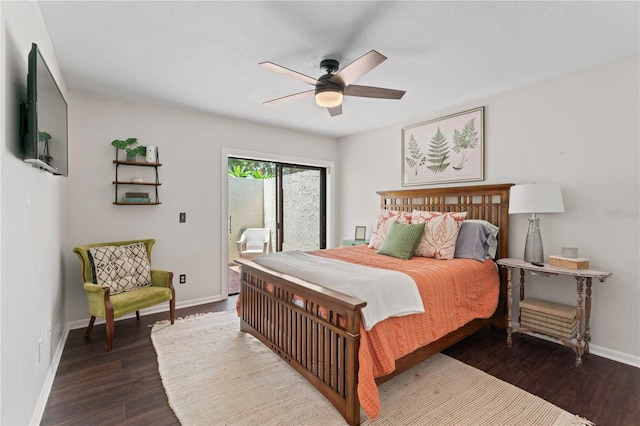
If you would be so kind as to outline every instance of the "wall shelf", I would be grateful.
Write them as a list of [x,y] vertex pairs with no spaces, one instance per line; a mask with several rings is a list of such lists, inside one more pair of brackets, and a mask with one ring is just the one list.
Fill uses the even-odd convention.
[[129,161],[117,160],[113,160],[114,165],[115,164],[126,165],[136,166],[151,167],[158,167],[163,165],[160,163],[155,163],[139,162]]
[[160,202],[128,202],[121,201],[117,202],[113,202],[113,204],[118,205],[154,205],[163,204]]
[[147,185],[158,186],[162,185],[162,183],[150,182],[144,182],[126,181],[114,181],[111,183],[121,185]]
[[[159,161],[159,155],[156,147],[156,158],[158,161],[153,163],[134,161],[120,160],[118,157],[118,150],[116,147],[116,157],[113,163],[115,166],[115,180],[111,181],[115,189],[115,199],[113,204],[118,205],[157,205],[161,204],[158,193],[158,187],[162,184],[159,182],[158,167],[163,166]],[[152,186],[156,188],[154,192],[155,198],[152,198],[150,193],[149,199],[152,201],[125,201],[121,199],[118,199],[118,190],[119,186]],[[118,177],[120,166],[135,167],[143,167],[147,168],[151,167],[155,169],[155,181],[145,181],[141,182],[130,180],[120,180]]]

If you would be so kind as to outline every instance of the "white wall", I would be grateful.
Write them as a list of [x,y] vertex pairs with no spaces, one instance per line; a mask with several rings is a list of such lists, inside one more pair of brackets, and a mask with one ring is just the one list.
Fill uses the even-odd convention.
[[[148,104],[119,101],[85,93],[72,92],[70,103],[70,137],[76,142],[70,148],[69,194],[67,198],[68,218],[72,224],[67,235],[68,243],[63,253],[63,264],[68,277],[67,304],[68,321],[84,320],[88,316],[85,297],[80,277],[80,263],[72,251],[73,246],[94,242],[141,238],[156,238],[152,256],[153,267],[174,271],[175,276],[176,300],[179,306],[223,298],[221,275],[221,258],[226,257],[227,235],[221,230],[226,229],[226,178],[226,167],[221,171],[223,147],[273,154],[285,158],[313,158],[333,163],[337,157],[337,141],[333,138],[315,136],[187,111]],[[115,149],[109,144],[112,140],[136,136],[141,144],[158,146],[161,164],[159,193],[162,204],[158,206],[114,206],[114,165]],[[187,283],[180,286],[176,277],[186,273]],[[178,223],[179,212],[186,212],[187,223]]]
[[[485,107],[485,183],[556,182],[562,186],[566,213],[540,215],[545,254],[559,254],[562,246],[578,246],[581,256],[590,258],[591,268],[610,271],[615,275],[603,284],[594,283],[591,323],[592,337],[592,352],[640,366],[639,215],[639,142],[640,138],[639,77],[638,56],[498,95],[473,101],[381,129],[340,139],[339,231],[342,238],[352,238],[354,226],[366,223],[370,234],[379,208],[379,199],[374,191],[401,188],[401,127],[481,106]],[[533,297],[546,298],[563,303],[575,303],[575,281],[567,278],[527,277],[527,294]],[[510,256],[522,258],[527,227],[527,215],[511,215]]]
[[[59,71],[59,67],[37,4],[33,2],[0,2],[2,21],[1,35],[2,87],[0,91],[2,102],[2,132],[0,136],[0,185],[1,203],[0,226],[1,232],[0,277],[2,298],[0,303],[1,377],[0,424],[27,424],[38,420],[55,371],[54,359],[63,346],[65,277],[61,262],[66,225],[62,200],[66,180],[32,167],[23,162],[19,130],[19,103],[26,101],[27,58],[32,42],[36,42],[62,91],[66,95],[66,88]],[[39,361],[38,342],[42,338],[42,355]],[[48,324],[52,325],[52,334],[47,333]]]
[[228,260],[230,263],[235,259],[239,257],[237,243],[240,239],[243,231],[247,228],[259,228],[264,227],[266,223],[265,218],[267,215],[265,207],[265,180],[229,177],[227,182],[228,186],[228,202],[227,206],[228,212],[230,231],[228,234]]

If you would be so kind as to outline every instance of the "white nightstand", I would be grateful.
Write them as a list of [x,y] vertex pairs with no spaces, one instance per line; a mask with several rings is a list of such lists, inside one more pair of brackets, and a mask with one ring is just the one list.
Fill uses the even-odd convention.
[[[497,261],[499,265],[507,270],[507,318],[508,322],[507,333],[507,344],[510,348],[512,344],[512,333],[519,332],[529,334],[528,330],[515,327],[512,322],[512,274],[514,268],[520,268],[520,300],[524,300],[525,290],[525,271],[534,272],[541,275],[562,275],[575,277],[577,286],[576,318],[577,322],[577,334],[575,339],[556,339],[573,349],[576,354],[576,367],[580,367],[582,363],[582,355],[589,355],[589,344],[591,340],[590,319],[592,288],[592,278],[596,278],[602,283],[613,273],[588,269],[573,269],[549,265],[545,263],[541,266],[536,266],[521,259],[511,258],[504,258]],[[583,303],[583,293],[586,282],[586,296]]]

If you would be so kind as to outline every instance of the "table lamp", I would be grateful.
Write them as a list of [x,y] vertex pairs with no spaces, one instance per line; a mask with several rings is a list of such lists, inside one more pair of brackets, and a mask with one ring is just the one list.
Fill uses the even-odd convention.
[[543,247],[539,224],[539,219],[535,214],[542,213],[556,213],[565,211],[560,186],[557,184],[549,184],[531,183],[512,186],[510,190],[509,214],[531,213],[525,245],[524,260],[533,264],[542,264],[544,260]]

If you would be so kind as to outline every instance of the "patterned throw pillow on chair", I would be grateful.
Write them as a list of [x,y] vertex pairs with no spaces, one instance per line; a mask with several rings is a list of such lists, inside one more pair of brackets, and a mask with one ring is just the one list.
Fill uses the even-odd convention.
[[109,287],[112,295],[151,285],[151,280],[150,267],[147,256],[146,247],[144,243],[136,243],[131,245],[119,246],[105,246],[88,249],[92,266],[93,282],[99,285]]

